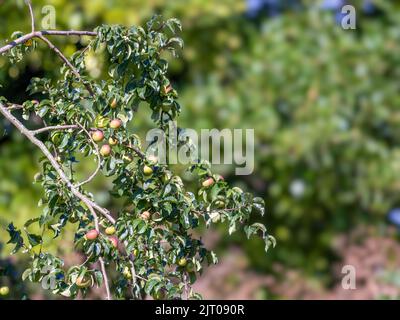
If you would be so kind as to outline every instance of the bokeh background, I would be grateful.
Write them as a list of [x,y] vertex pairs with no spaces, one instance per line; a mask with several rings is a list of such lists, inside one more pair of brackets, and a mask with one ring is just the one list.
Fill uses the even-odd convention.
[[[270,233],[277,238],[278,246],[264,255],[262,241],[248,240],[240,234],[228,237],[223,227],[205,231],[204,241],[219,254],[221,263],[206,272],[195,287],[206,298],[233,299],[396,299],[400,297],[400,247],[398,232],[400,223],[400,141],[400,1],[376,0],[344,1],[246,0],[33,0],[39,24],[42,6],[50,4],[56,8],[56,29],[92,29],[100,24],[140,24],[156,13],[167,17],[177,17],[183,22],[185,47],[178,59],[170,60],[170,76],[179,93],[183,110],[179,120],[179,126],[194,128],[254,128],[256,136],[255,172],[249,176],[235,176],[233,167],[218,168],[229,182],[263,197],[267,204],[266,224]],[[10,256],[5,228],[10,221],[22,228],[23,221],[40,213],[36,206],[42,190],[32,184],[40,154],[1,118],[0,129],[8,133],[0,138],[0,286],[7,285],[12,290],[7,298],[54,299],[39,286],[21,282],[21,272],[26,264],[23,256]],[[0,56],[0,93],[16,103],[28,98],[25,90],[31,76],[58,77],[59,60],[41,46],[23,62],[13,65]],[[29,32],[30,23],[23,0],[0,0],[0,39],[7,39],[14,30]],[[340,25],[340,7],[347,2],[357,9],[357,30],[343,30]],[[357,290],[344,290],[341,285],[343,265],[356,266]],[[107,190],[107,181],[100,178],[93,183],[92,190],[100,202],[109,207],[113,206]],[[107,62],[96,56],[89,56],[88,73],[96,79],[101,79]],[[86,40],[53,38],[67,55],[71,55]],[[61,242],[48,247],[63,256],[67,264],[82,259]],[[152,123],[145,113],[138,118],[137,129],[142,138]],[[66,241],[72,237],[72,232],[65,234]]]

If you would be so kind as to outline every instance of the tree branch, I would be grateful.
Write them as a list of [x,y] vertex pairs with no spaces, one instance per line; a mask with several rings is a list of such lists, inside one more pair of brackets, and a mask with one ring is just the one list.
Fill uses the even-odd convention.
[[141,159],[145,159],[146,157],[144,153],[138,148],[137,147],[130,144],[127,147],[135,152],[139,158],[140,157]]
[[97,36],[97,33],[92,31],[83,31],[71,30],[67,31],[55,30],[43,30],[39,32],[39,33],[43,35],[60,36]]
[[71,30],[67,31],[55,30],[43,30],[41,31],[37,31],[29,33],[26,34],[21,37],[10,42],[4,46],[0,48],[0,54],[2,54],[21,44],[22,44],[29,40],[34,38],[38,38],[41,36],[88,36],[93,37],[97,36],[97,33],[92,31],[79,31]]
[[45,37],[41,35],[37,37],[40,39],[48,45],[48,47],[54,51],[72,71],[77,78],[81,79],[80,73],[78,71],[72,64],[57,47],[49,40]]
[[[94,218],[95,222],[96,229],[99,233],[98,217],[94,209],[96,209],[106,217],[111,223],[115,224],[115,219],[111,217],[107,209],[102,208],[95,203],[80,192],[78,190],[71,182],[67,177],[61,167],[47,148],[43,143],[34,136],[38,132],[28,130],[20,121],[11,114],[6,106],[0,103],[0,113],[9,121],[24,135],[35,145],[38,147],[50,162],[58,174],[61,179],[67,186],[73,194],[85,204],[91,213]],[[109,286],[107,273],[106,272],[104,260],[100,257],[99,260],[106,290],[107,300],[111,300],[111,296]],[[55,127],[46,127],[47,131],[48,130]],[[44,131],[39,129],[39,133]],[[61,126],[58,126],[58,130]]]
[[23,109],[23,106],[18,104],[15,104],[11,103],[13,104],[9,104],[8,109],[9,110],[11,111],[16,110]]
[[6,45],[0,48],[0,54],[2,54],[10,50],[16,46],[24,43],[29,40],[34,38],[38,38],[41,36],[47,35],[68,36],[97,36],[97,32],[85,31],[76,31],[72,30],[68,31],[46,30],[42,30],[44,31],[37,31],[26,34],[10,42]]
[[[76,31],[43,31],[35,32],[33,29],[32,32],[19,38],[5,46],[0,49],[0,54],[1,54],[11,49],[19,44],[23,43],[35,37],[40,39],[47,44],[49,48],[53,50],[61,59],[71,70],[78,79],[82,81],[83,84],[89,92],[91,96],[94,96],[94,92],[89,83],[83,80],[79,72],[58,48],[49,40],[42,34],[55,35],[65,35],[67,36],[75,34],[96,35],[98,33],[85,31],[80,32]],[[34,29],[34,24],[32,26]]]

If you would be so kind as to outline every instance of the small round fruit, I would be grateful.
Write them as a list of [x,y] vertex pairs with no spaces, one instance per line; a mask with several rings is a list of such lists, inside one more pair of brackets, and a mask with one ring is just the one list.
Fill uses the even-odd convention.
[[117,107],[117,100],[115,97],[110,104],[110,106],[113,110],[114,109]]
[[53,144],[57,145],[61,143],[62,139],[61,132],[58,131],[58,132],[53,133],[51,136],[51,140],[53,143]]
[[108,125],[110,120],[107,118],[101,116],[97,118],[95,123],[96,127],[100,128],[104,128]]
[[149,211],[145,211],[141,214],[141,218],[144,220],[149,220],[151,216],[151,213]]
[[128,279],[132,279],[132,275],[131,272],[128,267],[125,267],[123,271],[123,273],[124,277]]
[[144,175],[148,176],[152,174],[153,173],[153,169],[150,167],[146,165],[143,167],[143,171]]
[[217,200],[215,203],[216,207],[220,209],[224,208],[225,206],[225,202],[221,200]]
[[139,253],[139,250],[138,249],[134,249],[133,252],[132,252],[135,257],[137,257]]
[[186,270],[189,272],[193,272],[195,271],[195,267],[193,263],[192,262],[188,262],[190,263],[187,263]]
[[97,239],[97,238],[99,234],[97,230],[93,229],[89,231],[88,231],[85,236],[87,240],[93,240]]
[[99,142],[103,141],[104,137],[104,133],[100,130],[97,130],[93,132],[92,137],[93,141],[98,142]]
[[204,182],[203,180],[202,186],[205,187],[209,187],[214,184],[214,180],[213,178],[210,178],[206,179]]
[[115,234],[116,230],[114,226],[110,226],[105,229],[105,233],[108,235],[112,235]]
[[241,188],[237,187],[233,187],[232,190],[233,191],[240,194],[244,192],[243,191]]
[[180,260],[179,258],[178,264],[179,266],[184,267],[187,265],[187,260],[185,258],[181,258]]
[[114,237],[109,237],[109,239],[112,243],[113,247],[116,248],[118,247],[118,238]]
[[35,105],[39,104],[39,101],[37,100],[33,100],[31,101],[33,104],[37,104]]
[[109,123],[110,128],[115,129],[117,129],[121,127],[122,125],[122,121],[119,119],[113,119],[110,123],[110,125]]
[[86,288],[90,286],[91,286],[92,282],[93,281],[89,278],[83,277],[85,276],[81,276],[76,279],[75,284],[80,288]]
[[9,287],[5,286],[4,286],[0,288],[0,294],[1,296],[5,296],[9,294]]
[[108,157],[111,153],[111,149],[110,145],[107,144],[103,145],[100,149],[100,154],[104,157]]
[[118,140],[111,137],[108,139],[108,141],[109,145],[114,146],[118,144]]

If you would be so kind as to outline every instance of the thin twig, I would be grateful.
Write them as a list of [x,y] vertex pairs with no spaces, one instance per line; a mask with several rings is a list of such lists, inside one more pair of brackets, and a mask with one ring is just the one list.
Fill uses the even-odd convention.
[[107,299],[107,300],[111,300],[111,296],[109,286],[108,277],[105,266],[105,263],[102,257],[99,258],[99,259],[102,275],[103,273],[104,282],[106,291]]
[[33,135],[37,135],[41,133],[49,131],[64,130],[72,129],[76,129],[79,127],[76,125],[60,125],[56,126],[48,126],[35,130],[31,130],[31,132]]
[[97,33],[92,31],[84,31],[70,30],[66,31],[56,30],[43,30],[39,32],[43,35],[60,36],[97,36]]
[[146,282],[149,281],[149,280],[143,277],[136,274],[132,276],[139,279],[140,279]]
[[[104,283],[106,291],[106,298],[107,300],[111,300],[111,296],[109,286],[108,277],[105,266],[105,263],[102,257],[99,258],[99,259],[101,271],[104,279]],[[97,215],[93,208],[89,206],[89,209],[94,219],[95,227],[96,231],[99,233],[100,233],[99,222],[98,216]]]
[[132,149],[141,159],[145,159],[146,156],[145,155],[140,149],[135,146],[134,146],[131,144],[130,143],[127,147],[130,149]]
[[85,260],[84,262],[79,265],[81,267],[85,265],[90,259],[92,256],[92,254],[90,254]]
[[35,32],[35,25],[34,16],[31,0],[25,0],[25,2],[27,5],[28,6],[31,19],[31,31],[34,32]]
[[82,82],[92,97],[93,95],[94,97],[94,92],[90,85],[90,84],[83,80],[79,72],[65,56],[52,42],[45,37],[41,35],[38,38],[45,42],[49,47],[51,49],[58,55],[65,64],[69,67],[76,77],[77,78],[82,81]]
[[97,143],[93,140],[90,134],[86,129],[86,128],[79,124],[78,123],[78,127],[80,127],[86,134],[94,147],[96,154],[98,162],[97,166],[94,172],[85,180],[75,185],[76,187],[80,187],[88,183],[94,179],[101,168],[102,161]]

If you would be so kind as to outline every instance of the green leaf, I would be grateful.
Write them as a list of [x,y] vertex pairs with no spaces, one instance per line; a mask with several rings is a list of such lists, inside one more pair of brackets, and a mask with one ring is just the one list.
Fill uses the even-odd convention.
[[143,223],[139,225],[138,231],[137,232],[138,234],[142,234],[146,232],[147,228],[147,224],[143,221],[142,221]]
[[22,237],[21,235],[21,231],[15,228],[13,224],[14,223],[10,223],[7,228],[7,232],[9,233],[10,239],[7,243],[10,243],[15,244],[15,248],[13,249],[12,254],[14,254],[19,251],[19,249],[23,247],[24,246],[24,242]]
[[178,19],[174,18],[171,18],[167,20],[166,25],[171,31],[172,33],[176,33],[178,31],[182,31],[182,27],[181,23]]
[[229,235],[233,234],[237,229],[236,222],[237,221],[232,221],[230,224],[228,232],[229,232]]
[[272,249],[273,248],[275,247],[277,242],[276,243],[276,239],[273,236],[269,235],[265,238],[265,252],[267,252],[272,245]]
[[27,220],[24,225],[24,228],[26,231],[28,227],[33,224],[39,221],[39,218],[33,218],[28,220]]
[[42,237],[38,235],[27,233],[28,240],[32,247],[34,247],[38,245],[42,242]]
[[149,280],[147,282],[144,289],[147,294],[151,295],[151,293],[153,289],[161,280],[160,278],[156,277],[154,278],[152,278]]
[[247,238],[250,238],[252,235],[257,234],[258,231],[260,231],[262,232],[262,236],[264,239],[266,232],[266,228],[263,224],[259,223],[255,223],[249,226],[245,226],[244,228]]
[[257,212],[262,216],[264,216],[265,212],[265,204],[264,199],[260,198],[261,197],[257,197],[253,199],[253,209]]
[[32,271],[30,268],[29,268],[25,270],[22,275],[22,280],[24,281],[31,275]]
[[103,283],[103,276],[101,271],[97,270],[96,269],[94,273],[95,279],[96,282],[98,287],[101,287]]
[[212,188],[210,192],[210,201],[212,202],[216,200],[218,195],[221,190],[221,189],[218,184],[215,184]]

